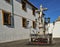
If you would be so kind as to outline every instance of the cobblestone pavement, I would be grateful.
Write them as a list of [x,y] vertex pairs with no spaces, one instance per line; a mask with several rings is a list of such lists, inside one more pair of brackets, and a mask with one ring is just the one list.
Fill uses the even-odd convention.
[[28,40],[23,40],[21,41],[22,40],[18,41],[11,42],[5,43],[0,43],[0,47],[60,47],[60,39],[53,39],[55,40],[55,44],[53,45],[28,45]]

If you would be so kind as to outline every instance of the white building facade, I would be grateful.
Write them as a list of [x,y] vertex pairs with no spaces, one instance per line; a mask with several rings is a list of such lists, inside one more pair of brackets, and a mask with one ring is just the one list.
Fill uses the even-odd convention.
[[50,23],[49,32],[50,33],[54,34],[53,35],[53,38],[60,38],[60,17],[57,17],[59,18],[55,21],[55,25],[52,24],[54,23]]
[[[37,9],[37,8],[30,3],[26,0],[27,1],[17,0],[13,0],[13,4],[12,5],[12,0],[0,0],[0,43],[13,41],[25,39],[29,39],[30,33],[30,28],[27,28],[27,21],[29,24],[28,26],[30,27],[30,26],[34,27],[32,28],[35,32],[37,30],[35,29],[33,28],[37,28],[39,27],[35,26],[35,20],[38,16],[39,14],[34,11]],[[13,6],[13,7],[12,8],[12,6]]]

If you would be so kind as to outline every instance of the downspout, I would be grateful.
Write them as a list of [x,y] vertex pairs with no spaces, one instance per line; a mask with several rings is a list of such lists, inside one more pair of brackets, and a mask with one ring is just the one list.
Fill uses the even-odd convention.
[[11,23],[11,27],[14,28],[14,5],[13,0],[11,0],[12,8],[11,20],[12,22]]

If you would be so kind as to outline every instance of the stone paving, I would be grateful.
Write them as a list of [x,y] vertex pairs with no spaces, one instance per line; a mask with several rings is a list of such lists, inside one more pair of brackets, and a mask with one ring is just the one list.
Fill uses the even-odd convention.
[[0,43],[0,47],[60,47],[60,39],[53,39],[55,40],[55,44],[51,45],[28,45],[28,40],[23,40],[11,42],[5,43]]

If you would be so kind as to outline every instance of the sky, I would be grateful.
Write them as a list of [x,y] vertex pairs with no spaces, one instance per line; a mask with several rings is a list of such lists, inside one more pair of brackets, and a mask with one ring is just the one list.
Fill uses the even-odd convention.
[[49,9],[43,13],[45,13],[45,17],[50,17],[51,22],[55,21],[60,15],[60,0],[29,0],[29,2],[30,2],[36,7],[39,9],[41,4],[44,5],[42,6]]

